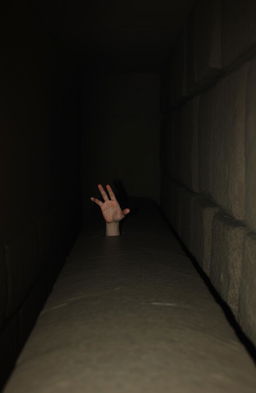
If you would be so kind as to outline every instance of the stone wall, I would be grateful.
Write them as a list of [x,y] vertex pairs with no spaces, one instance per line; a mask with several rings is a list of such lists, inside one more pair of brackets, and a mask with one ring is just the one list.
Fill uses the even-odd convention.
[[[0,213],[1,217],[0,228],[0,386],[13,363],[17,354],[28,334],[72,243],[75,236],[79,209],[78,196],[79,188],[76,174],[78,165],[77,155],[78,137],[78,124],[73,122],[76,118],[77,94],[70,66],[61,48],[57,49],[40,25],[40,19],[36,20],[35,13],[20,2],[10,2],[4,6],[1,15],[2,40],[1,51],[2,57],[0,66],[1,94],[0,173]],[[68,66],[64,70],[62,64]]]
[[165,100],[162,108],[164,119],[162,133],[165,144],[161,161],[163,176],[161,201],[165,213],[173,227],[190,252],[194,255],[200,265],[231,310],[247,336],[256,344],[256,321],[255,317],[256,297],[256,166],[256,95],[255,91],[256,75],[256,39],[255,16],[256,8],[254,0],[240,1],[223,0],[206,2],[201,0],[196,3],[170,56],[169,73],[170,83],[166,83],[165,89],[169,91],[169,100]]

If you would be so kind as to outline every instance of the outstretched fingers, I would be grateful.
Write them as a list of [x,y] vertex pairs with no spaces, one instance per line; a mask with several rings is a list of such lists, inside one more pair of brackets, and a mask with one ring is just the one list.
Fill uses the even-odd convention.
[[106,187],[109,194],[110,198],[112,201],[116,201],[116,198],[114,193],[110,185],[108,184],[107,183]]
[[96,204],[101,207],[103,204],[103,202],[96,198],[92,197],[89,199]]
[[[123,215],[123,217],[130,213],[130,209],[126,208],[122,210],[120,208],[120,206],[112,189],[110,185],[108,183],[106,186],[107,193],[101,184],[98,184],[98,188],[103,199],[103,201],[102,201],[97,198],[92,197],[89,199],[103,209],[108,206],[108,208],[111,204],[111,209],[120,212],[120,209]],[[106,202],[110,202],[111,201],[113,202],[109,204],[105,204]],[[116,202],[117,203],[112,203],[114,202]]]
[[108,196],[106,192],[101,184],[98,184],[98,188],[100,192],[102,197],[105,202],[109,200]]

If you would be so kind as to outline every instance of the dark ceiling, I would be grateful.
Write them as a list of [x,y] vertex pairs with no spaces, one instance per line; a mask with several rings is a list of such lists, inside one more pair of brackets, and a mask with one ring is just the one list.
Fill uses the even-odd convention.
[[50,3],[44,2],[40,12],[50,31],[68,45],[87,54],[92,58],[102,59],[118,66],[125,65],[136,68],[143,67],[153,68],[159,66],[167,55],[195,0],[160,0],[156,1],[148,0],[93,0],[89,1],[73,0],[52,1]]
[[20,36],[30,35],[34,28],[30,28],[31,23],[37,29],[52,36],[60,46],[65,48],[69,51],[74,51],[93,63],[108,65],[112,68],[123,68],[137,70],[150,70],[159,69],[167,56],[193,5],[196,0],[92,0],[88,1],[76,0],[28,0],[24,2],[17,0],[10,0],[3,3],[0,27],[6,45],[10,45],[11,35],[14,41],[13,45],[17,45],[14,40]]

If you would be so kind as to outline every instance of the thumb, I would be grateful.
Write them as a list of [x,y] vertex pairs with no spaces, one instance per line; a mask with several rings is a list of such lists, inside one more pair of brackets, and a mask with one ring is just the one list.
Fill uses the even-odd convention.
[[122,211],[124,215],[126,215],[130,213],[130,209],[128,208],[127,208]]

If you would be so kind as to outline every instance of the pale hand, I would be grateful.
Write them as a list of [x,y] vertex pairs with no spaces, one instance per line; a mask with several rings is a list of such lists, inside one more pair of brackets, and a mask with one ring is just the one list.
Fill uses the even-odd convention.
[[103,201],[100,200],[96,198],[93,197],[89,198],[101,208],[102,214],[107,224],[108,223],[117,223],[121,221],[130,211],[128,208],[122,210],[120,206],[110,185],[105,186],[108,192],[109,193],[106,192],[101,184],[99,184],[98,187],[99,190],[103,199]]

